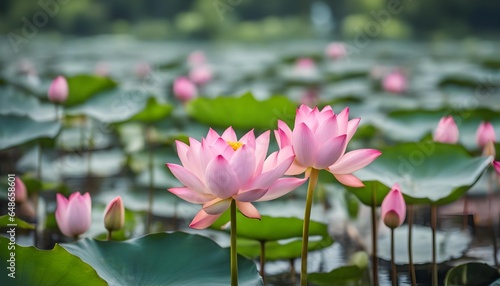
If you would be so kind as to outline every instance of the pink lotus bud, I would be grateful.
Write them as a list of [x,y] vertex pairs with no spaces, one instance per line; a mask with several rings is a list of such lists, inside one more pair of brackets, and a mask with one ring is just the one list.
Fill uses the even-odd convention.
[[62,76],[57,76],[52,82],[49,88],[48,93],[48,97],[51,102],[58,103],[62,103],[66,101],[69,93],[69,90],[67,80]]
[[338,59],[346,56],[347,55],[347,51],[344,43],[334,42],[332,42],[326,47],[325,52],[326,56],[331,59]]
[[400,190],[400,186],[396,183],[384,199],[381,206],[381,216],[385,225],[393,229],[400,226],[404,222],[406,213],[406,206],[403,195]]
[[18,177],[16,175],[14,183],[15,197],[15,201],[18,203],[23,203],[27,198],[27,189],[25,185],[22,180]]
[[500,176],[500,161],[494,161],[493,164],[494,168],[496,172],[497,176]]
[[192,68],[189,74],[189,77],[191,81],[197,85],[203,85],[209,82],[212,78],[212,73],[211,69],[207,66],[197,66]]
[[482,148],[490,141],[495,142],[496,140],[495,129],[494,131],[493,125],[489,122],[481,122],[476,132],[476,136],[477,144]]
[[61,232],[68,237],[77,237],[85,232],[90,228],[91,222],[91,198],[88,192],[82,196],[79,192],[74,193],[67,199],[59,193],[57,195],[57,208],[55,213],[56,221]]
[[185,102],[197,97],[197,89],[196,87],[188,78],[184,77],[178,77],[174,82],[173,87],[173,91],[176,98],[183,102]]
[[385,91],[398,94],[406,92],[407,88],[407,78],[400,72],[393,72],[385,76],[382,82],[382,86]]
[[123,203],[121,198],[122,197],[118,196],[112,200],[107,206],[105,210],[104,220],[105,228],[109,231],[114,231],[119,230],[123,227],[124,223],[124,218],[125,212]]
[[315,69],[315,62],[310,58],[300,58],[296,60],[295,65],[295,69],[302,70],[306,70]]
[[187,61],[190,66],[195,66],[202,65],[206,63],[206,57],[203,51],[193,51],[188,57]]
[[442,118],[441,118],[437,126],[433,135],[433,140],[436,142],[446,143],[453,144],[457,143],[459,136],[459,131],[457,126],[452,116],[447,116]]

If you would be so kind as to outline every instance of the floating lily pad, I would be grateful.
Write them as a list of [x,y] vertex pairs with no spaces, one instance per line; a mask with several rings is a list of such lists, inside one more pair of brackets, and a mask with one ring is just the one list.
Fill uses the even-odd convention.
[[110,78],[93,75],[78,75],[67,78],[69,90],[69,94],[64,106],[72,106],[80,104],[84,102],[93,96],[100,92],[111,89],[116,86],[116,83],[112,80]]
[[405,143],[381,149],[382,155],[372,163],[354,174],[363,181],[378,181],[386,187],[381,186],[376,182],[367,184],[366,187],[357,189],[349,188],[362,202],[371,204],[372,191],[377,190],[377,206],[381,203],[380,192],[387,188],[392,187],[394,183],[399,183],[407,203],[420,204],[446,204],[454,201],[461,197],[471,186],[475,184],[491,162],[491,157],[472,157],[462,146],[438,143],[431,141],[424,141],[417,143]]
[[[100,241],[89,239],[83,239],[74,243],[60,245],[72,254],[77,256],[93,267],[102,278],[110,285],[130,286],[143,285],[219,285],[223,286],[229,285],[230,277],[230,258],[229,249],[223,249],[210,239],[197,235],[175,232],[173,233],[158,233],[122,242],[106,241]],[[238,272],[240,285],[263,285],[258,273],[254,262],[242,257],[238,257]]]
[[[449,232],[437,231],[436,236],[436,260],[438,264],[452,259],[459,258],[466,252],[472,239],[469,233],[459,231]],[[418,225],[414,225],[412,231],[413,239],[412,243],[413,255],[413,262],[416,264],[426,264],[432,262],[432,232],[431,228]],[[396,254],[395,263],[399,265],[404,265],[408,264],[408,229],[407,225],[403,225],[395,229],[394,237],[395,243],[395,252]],[[391,260],[390,249],[390,236],[388,233],[384,236],[380,236],[378,241],[379,247],[377,255],[383,259],[389,261]]]
[[46,138],[54,138],[58,133],[61,127],[61,123],[54,121],[36,121],[28,117],[24,117],[9,115],[8,116],[0,115],[0,150],[2,150],[29,142],[37,139]]
[[57,245],[51,250],[39,250],[34,247],[26,247],[15,245],[15,278],[10,278],[7,274],[11,273],[9,269],[10,263],[6,260],[10,259],[10,252],[6,249],[9,242],[7,238],[0,236],[0,243],[5,249],[0,252],[0,274],[2,277],[2,285],[25,286],[48,285],[73,285],[77,286],[96,285],[107,285],[105,281],[101,278],[93,268],[79,258],[69,253],[62,247]]
[[495,284],[489,284],[497,282],[500,278],[500,274],[498,270],[484,263],[471,262],[454,267],[447,272],[445,279],[445,286],[458,285],[497,285]]
[[256,100],[251,93],[247,93],[239,97],[219,97],[214,99],[204,98],[198,98],[189,102],[186,107],[189,115],[197,120],[210,126],[219,127],[224,127],[233,126],[234,128],[248,130],[253,128],[262,129],[267,129],[276,128],[278,118],[290,124],[294,120],[296,111],[296,104],[283,96],[274,96],[267,100],[263,101]]
[[363,280],[363,275],[366,269],[362,269],[354,265],[346,266],[334,269],[327,273],[309,273],[307,279],[309,283],[313,283],[315,285],[323,285],[327,286],[342,285],[359,285]]
[[173,107],[169,104],[162,104],[157,102],[156,98],[150,97],[147,102],[146,107],[140,112],[134,115],[130,120],[132,121],[137,120],[143,122],[149,123],[157,121],[169,115],[172,111]]

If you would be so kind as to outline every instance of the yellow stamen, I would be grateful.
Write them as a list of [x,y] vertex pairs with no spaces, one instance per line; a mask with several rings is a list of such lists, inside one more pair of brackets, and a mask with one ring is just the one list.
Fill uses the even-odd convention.
[[227,142],[233,149],[234,150],[236,151],[238,149],[245,144],[243,144],[243,143],[235,141],[227,141]]

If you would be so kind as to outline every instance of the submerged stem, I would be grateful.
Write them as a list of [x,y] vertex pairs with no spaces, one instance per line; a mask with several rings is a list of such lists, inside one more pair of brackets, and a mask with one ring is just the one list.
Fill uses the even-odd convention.
[[237,286],[238,284],[238,278],[237,255],[237,239],[236,241],[237,236],[236,215],[236,201],[232,199],[230,211],[231,220],[230,225],[231,223],[230,236],[230,252],[231,274],[231,286]]
[[395,261],[395,256],[394,237],[394,228],[391,228],[391,265],[392,273],[391,277],[392,283],[393,286],[397,286],[397,271]]
[[372,193],[371,220],[372,218],[372,272],[373,284],[374,286],[378,286],[379,285],[378,278],[378,268],[377,247],[377,222],[376,207],[377,209],[376,195],[375,188],[373,188]]
[[436,251],[436,235],[437,215],[437,205],[433,204],[431,206],[431,218],[432,238],[432,285],[434,286],[438,286],[438,274],[437,270]]
[[414,214],[414,208],[412,204],[409,204],[408,207],[408,244],[409,264],[409,271],[410,273],[412,286],[416,286],[416,280],[415,267],[413,261],[412,240],[412,233]]
[[300,286],[307,286],[307,263],[308,247],[309,229],[310,217],[313,199],[314,190],[316,186],[318,180],[319,170],[312,168],[310,174],[307,192],[305,213],[304,218],[302,238],[301,265],[301,271]]

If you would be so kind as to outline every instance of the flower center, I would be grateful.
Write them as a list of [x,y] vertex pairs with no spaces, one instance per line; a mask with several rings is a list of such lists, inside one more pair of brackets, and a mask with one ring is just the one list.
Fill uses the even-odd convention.
[[240,147],[244,145],[243,143],[236,141],[227,141],[227,142],[233,149],[235,151],[240,148]]

